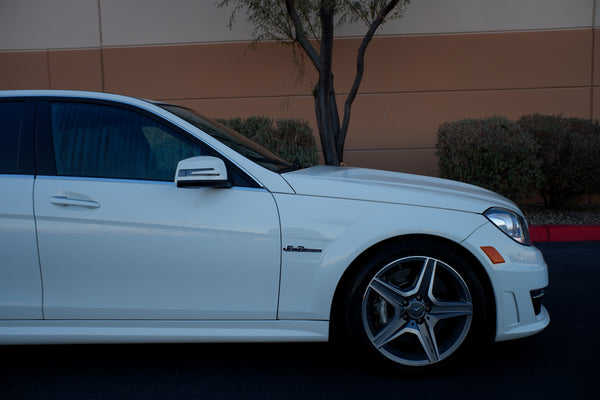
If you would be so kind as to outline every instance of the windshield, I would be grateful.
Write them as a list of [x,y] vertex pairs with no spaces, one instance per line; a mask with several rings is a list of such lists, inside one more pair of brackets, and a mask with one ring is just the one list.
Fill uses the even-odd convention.
[[200,115],[193,110],[178,106],[166,104],[157,104],[162,108],[176,115],[185,120],[245,157],[272,171],[281,173],[292,170],[297,168],[275,154],[237,132],[215,121]]

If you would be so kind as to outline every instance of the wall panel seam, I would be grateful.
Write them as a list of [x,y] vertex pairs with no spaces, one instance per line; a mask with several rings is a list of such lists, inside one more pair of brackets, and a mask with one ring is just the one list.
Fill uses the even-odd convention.
[[47,71],[46,70],[47,76],[48,88],[51,89],[52,89],[52,82],[51,71],[51,67],[50,62],[51,64],[50,56],[50,52],[45,50],[44,55],[46,59],[46,63]]
[[98,14],[99,38],[100,62],[101,86],[102,92],[106,91],[105,80],[106,82],[105,75],[105,64],[104,60],[103,37],[102,19],[101,4],[101,0],[97,0]]
[[430,151],[435,150],[435,147],[416,147],[418,148],[410,147],[406,147],[404,148],[361,148],[357,149],[355,148],[349,149],[345,149],[344,152],[373,152],[394,151],[400,152],[407,151]]
[[[482,31],[450,32],[414,33],[392,34],[386,34],[376,35],[373,39],[382,38],[424,37],[439,36],[455,36],[507,34],[514,33],[532,33],[549,32],[576,31],[589,30],[595,28],[592,26],[578,26],[580,27],[559,28],[529,29]],[[142,48],[153,47],[165,47],[215,45],[240,44],[246,44],[249,46],[254,42],[251,40],[234,40],[212,41],[193,41],[171,42],[149,43],[114,44],[104,45],[102,37],[100,37],[101,47],[108,49]],[[363,36],[336,36],[334,40],[361,40]],[[36,50],[61,50],[80,49],[91,48],[89,47],[67,47],[65,48],[41,48]],[[280,42],[272,40],[263,40],[258,44],[280,44]],[[37,49],[20,49],[10,50],[0,50],[1,51],[34,51]]]
[[[378,96],[401,95],[436,94],[469,93],[507,92],[534,91],[571,90],[574,89],[588,89],[590,85],[567,86],[528,87],[500,88],[470,89],[427,90],[413,91],[377,92],[359,92],[357,97],[364,96]],[[198,97],[165,98],[167,97],[156,98],[156,100],[173,102],[178,101],[195,101],[218,100],[245,100],[268,99],[308,98],[313,99],[312,94],[293,94],[271,95],[241,96]],[[345,97],[348,93],[338,93],[336,97]]]
[[[111,44],[106,46],[103,42],[102,33],[102,27],[100,27],[100,46],[49,47],[14,49],[0,49],[0,52],[52,51],[98,49],[98,48],[111,49],[145,48],[156,47],[203,46],[235,44],[246,44],[251,47],[253,40],[238,40],[208,41],[204,42],[200,41],[169,42],[151,43]],[[567,32],[572,31],[592,30],[596,27],[592,26],[585,26],[566,28],[531,29],[509,30],[483,31],[452,32],[444,33],[445,32],[422,33],[386,34],[376,35],[374,39],[404,38],[446,36],[494,35],[517,33]],[[361,40],[363,36],[336,36],[333,40]],[[263,40],[258,44],[280,44],[280,42],[272,40]],[[99,18],[101,24],[101,15]]]
[[590,119],[593,119],[594,115],[594,78],[595,70],[594,72],[595,64],[595,34],[596,29],[592,29],[591,50],[591,65],[590,88]]

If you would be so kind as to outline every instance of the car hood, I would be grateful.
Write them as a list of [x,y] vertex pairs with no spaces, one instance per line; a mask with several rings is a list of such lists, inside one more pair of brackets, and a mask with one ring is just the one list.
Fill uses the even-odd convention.
[[430,207],[477,213],[482,213],[490,207],[502,207],[518,211],[517,206],[507,198],[485,189],[475,186],[450,180],[393,172],[359,168],[347,168],[328,166],[317,166],[282,174],[284,178],[297,194],[383,202]]

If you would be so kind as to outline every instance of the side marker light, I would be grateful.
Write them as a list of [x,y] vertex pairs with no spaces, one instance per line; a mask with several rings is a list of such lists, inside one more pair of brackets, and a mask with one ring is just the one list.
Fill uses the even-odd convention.
[[482,245],[481,250],[486,254],[493,264],[496,264],[505,263],[505,261],[498,251],[493,247],[491,246],[483,246]]

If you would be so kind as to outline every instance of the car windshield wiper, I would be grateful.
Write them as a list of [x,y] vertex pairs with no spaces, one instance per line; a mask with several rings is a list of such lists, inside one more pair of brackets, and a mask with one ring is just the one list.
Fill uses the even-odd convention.
[[300,164],[296,163],[292,164],[282,161],[265,157],[257,156],[248,157],[253,161],[260,163],[269,163],[273,165],[284,166],[276,171],[278,173],[283,173],[295,171],[304,168]]
[[303,167],[297,164],[294,164],[296,165],[286,167],[277,171],[277,172],[281,174],[282,173],[291,172],[302,169]]
[[287,162],[281,160],[273,159],[262,156],[248,156],[251,160],[260,163],[269,163],[273,165],[278,165],[286,167],[293,167],[293,165]]

